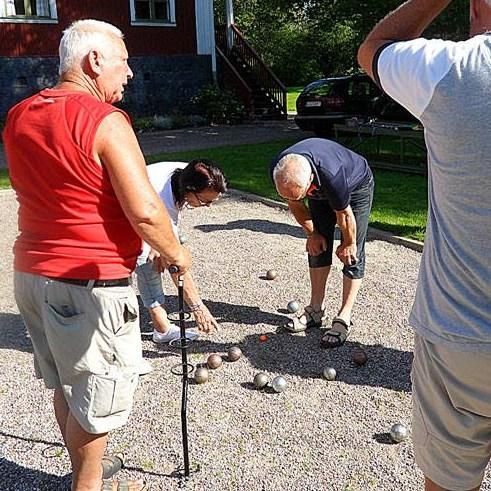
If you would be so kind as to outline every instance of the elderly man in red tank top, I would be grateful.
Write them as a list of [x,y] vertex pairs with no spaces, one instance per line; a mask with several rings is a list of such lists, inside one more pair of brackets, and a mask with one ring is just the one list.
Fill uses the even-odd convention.
[[73,470],[72,490],[83,491],[127,489],[132,490],[146,489],[142,481],[103,481],[101,465],[109,431],[125,424],[131,410],[134,394],[143,365],[138,318],[138,304],[129,280],[144,241],[160,253],[164,263],[177,265],[183,273],[189,269],[191,260],[188,252],[180,246],[172,230],[168,215],[148,179],[143,156],[127,115],[112,105],[122,99],[125,86],[133,74],[128,65],[128,54],[119,29],[101,21],[86,20],[73,23],[63,34],[60,44],[60,81],[54,88],[46,89],[14,106],[9,112],[3,136],[11,179],[19,204],[19,235],[14,246],[15,291],[16,301],[33,343],[36,374],[54,391],[54,411],[70,456]]

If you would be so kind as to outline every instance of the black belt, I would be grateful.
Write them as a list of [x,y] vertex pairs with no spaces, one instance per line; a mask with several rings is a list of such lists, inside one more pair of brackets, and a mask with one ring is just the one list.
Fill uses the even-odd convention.
[[99,280],[85,280],[81,279],[59,278],[50,278],[56,281],[72,284],[74,285],[87,287],[89,284],[93,283],[92,287],[96,288],[101,287],[109,287],[128,286],[132,283],[130,277],[117,279]]

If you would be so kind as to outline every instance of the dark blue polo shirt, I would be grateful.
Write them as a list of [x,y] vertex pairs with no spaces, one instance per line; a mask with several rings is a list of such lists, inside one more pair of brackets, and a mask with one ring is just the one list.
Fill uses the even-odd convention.
[[270,166],[270,177],[273,178],[273,169],[281,158],[288,154],[298,154],[304,156],[310,163],[314,177],[313,183],[317,189],[307,195],[308,199],[319,200],[327,200],[329,204],[335,211],[343,210],[349,206],[351,193],[368,182],[372,178],[372,173],[365,158],[355,153],[335,142],[319,138],[310,138],[297,143],[279,153],[273,160]]

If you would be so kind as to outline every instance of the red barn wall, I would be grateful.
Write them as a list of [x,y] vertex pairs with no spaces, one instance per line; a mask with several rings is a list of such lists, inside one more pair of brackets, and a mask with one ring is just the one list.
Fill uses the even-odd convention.
[[0,56],[8,57],[29,56],[58,56],[58,46],[62,31],[72,22],[77,19],[92,18],[109,22],[115,25],[123,31],[130,56],[196,54],[196,36],[194,0],[176,0],[175,4],[176,12],[176,27],[166,27],[130,26],[130,0],[72,0],[72,1],[57,1],[58,19],[58,24],[44,24],[0,23]]

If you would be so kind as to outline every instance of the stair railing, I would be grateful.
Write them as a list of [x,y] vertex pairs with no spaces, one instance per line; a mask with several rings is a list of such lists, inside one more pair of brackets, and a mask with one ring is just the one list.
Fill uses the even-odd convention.
[[277,106],[281,112],[286,118],[287,112],[287,93],[284,85],[264,62],[251,45],[250,45],[236,26],[232,24],[231,28],[232,38],[232,48],[238,55],[246,66],[255,76],[261,87]]

